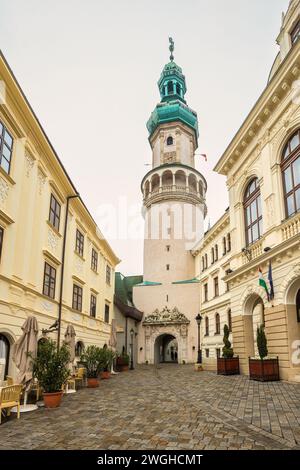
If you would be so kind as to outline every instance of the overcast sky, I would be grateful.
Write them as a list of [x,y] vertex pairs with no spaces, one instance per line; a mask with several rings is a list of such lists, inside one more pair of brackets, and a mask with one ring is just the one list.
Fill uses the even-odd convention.
[[[150,168],[144,165],[151,161],[151,151],[145,124],[159,99],[157,81],[163,67],[169,58],[168,37],[172,36],[175,41],[175,60],[185,73],[188,87],[187,102],[198,114],[200,132],[199,152],[208,154],[208,163],[199,157],[196,167],[208,180],[208,218],[212,224],[220,217],[228,205],[225,178],[212,173],[212,169],[264,88],[278,48],[275,41],[280,29],[282,12],[287,9],[289,0],[86,0],[0,0],[0,46],[19,82],[79,192],[102,230],[108,233],[106,227],[101,225],[99,206],[110,203],[117,208],[124,197],[139,211],[142,200],[140,189],[141,178]],[[125,274],[142,274],[143,240],[111,239],[110,243],[122,262],[118,269]]]

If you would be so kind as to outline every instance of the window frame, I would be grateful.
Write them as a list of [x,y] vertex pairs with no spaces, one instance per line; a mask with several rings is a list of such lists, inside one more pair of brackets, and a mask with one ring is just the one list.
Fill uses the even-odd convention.
[[220,335],[221,333],[221,323],[220,314],[218,313],[216,313],[215,318],[215,335]]
[[[55,299],[56,283],[57,269],[53,266],[47,261],[45,261],[44,264],[43,286],[43,291],[42,289],[43,295],[44,295],[51,299]],[[51,282],[55,285],[51,287]],[[47,284],[46,281],[46,276],[47,278]],[[54,276],[53,274],[54,271]]]
[[220,292],[219,277],[217,276],[213,278],[214,286],[214,296],[215,298],[220,296]]
[[208,283],[205,283],[203,286],[204,298],[204,302],[208,302]]
[[77,284],[74,283],[73,285],[72,304],[72,309],[76,311],[81,313],[82,312],[83,298],[83,288]]
[[[290,136],[283,149],[281,159],[281,168],[283,187],[284,196],[285,216],[287,219],[292,217],[300,212],[300,206],[298,210],[297,208],[296,192],[300,190],[300,181],[298,185],[295,185],[294,163],[299,159],[300,162],[300,128]],[[290,167],[290,171],[292,180],[292,188],[288,193],[287,190],[285,173],[288,169]],[[294,207],[295,211],[289,215],[288,204],[288,199],[293,195],[293,199]],[[291,150],[290,144],[292,140],[298,134],[299,143],[295,149]],[[289,146],[289,154],[285,158],[286,151]]]
[[98,270],[98,257],[99,257],[98,253],[96,249],[92,247],[91,260],[91,269],[95,272],[99,271]]
[[110,286],[111,284],[111,279],[112,269],[110,265],[108,264],[106,264],[106,284]]
[[[13,153],[14,143],[14,138],[10,131],[7,128],[3,121],[0,121],[0,126],[2,126],[2,129],[0,129],[0,165],[1,169],[6,173],[4,174],[10,175],[11,169],[11,165]],[[5,146],[8,150],[10,154],[9,160],[7,159],[3,153],[3,151]],[[11,145],[10,147],[8,143],[5,139],[5,134],[6,132],[11,139],[12,140]],[[3,167],[2,162],[3,158],[7,162],[8,166],[8,171]]]
[[110,305],[106,303],[105,302],[104,318],[104,322],[108,324],[109,324],[110,316]]
[[75,252],[82,257],[83,257],[84,251],[84,234],[77,228],[76,229],[75,249]]
[[[263,219],[261,199],[261,193],[259,183],[257,177],[250,179],[244,193],[244,198],[243,203],[244,211],[245,233],[246,245],[249,246],[259,241],[263,234]],[[252,220],[251,207],[254,202],[255,202],[257,216],[256,219]],[[254,240],[253,235],[253,226],[257,225],[258,234],[258,238]],[[254,181],[256,186],[253,192],[248,195],[248,192]],[[258,200],[260,200],[261,215],[259,215],[259,207]],[[248,207],[250,212],[250,220],[248,220],[248,213],[247,215]],[[249,230],[251,230],[251,240],[249,240]],[[262,231],[260,228],[260,222],[262,226]],[[227,238],[229,234],[228,233]],[[231,245],[231,239],[230,242]]]
[[95,318],[96,318],[97,308],[97,296],[93,293],[91,293],[90,298],[90,317]]
[[207,315],[205,318],[205,337],[209,337],[209,318]]
[[[54,229],[55,229],[59,232],[60,225],[61,211],[61,205],[56,198],[52,192],[50,198],[49,217],[49,222]],[[54,209],[52,206],[52,201],[54,201]],[[58,215],[57,212],[57,208],[59,208]],[[51,215],[52,217],[53,215],[53,221],[52,219]]]
[[299,18],[297,22],[291,31],[290,33],[291,43],[291,44],[293,48],[298,41],[299,41],[300,37],[300,20]]

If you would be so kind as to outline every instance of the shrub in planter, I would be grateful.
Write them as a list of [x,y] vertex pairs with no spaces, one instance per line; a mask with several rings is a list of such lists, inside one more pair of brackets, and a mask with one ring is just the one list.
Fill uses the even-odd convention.
[[124,353],[121,354],[123,355],[118,355],[117,358],[117,366],[120,371],[128,371],[129,369],[129,363],[130,359],[128,354]]
[[87,373],[87,378],[88,388],[95,388],[99,386],[99,379],[100,373],[104,366],[105,362],[104,354],[103,349],[93,345],[87,347],[80,357],[80,361],[83,363]]
[[279,362],[278,358],[268,358],[267,338],[266,337],[263,324],[257,328],[257,345],[260,359],[253,358],[249,358],[249,367],[250,379],[264,382],[271,381],[279,381]]
[[223,351],[223,357],[217,359],[217,370],[219,375],[237,375],[240,373],[239,366],[239,357],[234,357],[234,353],[233,349],[229,340],[230,330],[229,332],[229,328],[226,324],[224,327],[224,335],[223,340],[224,344]]
[[38,381],[40,387],[44,390],[43,397],[45,406],[49,408],[54,408],[60,406],[61,400],[63,394],[62,387],[70,375],[69,368],[70,354],[67,346],[63,344],[57,352],[57,345],[53,340],[49,339],[39,344],[38,354],[36,358],[32,358],[33,364],[33,375]]
[[114,358],[115,358],[115,353],[110,349],[104,349],[103,347],[103,358],[104,364],[103,369],[101,372],[101,378],[104,379],[109,379],[111,374],[111,370]]

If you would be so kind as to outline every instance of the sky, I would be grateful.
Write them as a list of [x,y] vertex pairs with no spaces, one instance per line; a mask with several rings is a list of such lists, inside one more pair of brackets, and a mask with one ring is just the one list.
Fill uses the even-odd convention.
[[[181,66],[186,77],[188,90],[186,97],[188,105],[198,113],[200,136],[198,153],[207,153],[208,163],[198,156],[196,166],[208,182],[207,204],[208,212],[206,224],[215,222],[229,205],[225,177],[215,174],[213,168],[263,90],[278,49],[276,38],[280,29],[282,11],[286,11],[289,0],[90,0],[0,0],[0,47],[71,178],[103,233],[122,262],[117,269],[126,274],[140,274],[143,270],[143,231],[141,181],[145,173],[150,170],[151,154],[146,123],[160,98],[157,83],[163,67],[169,60],[168,37],[172,36],[175,42],[175,62]],[[114,214],[124,216],[125,208],[129,208],[128,221],[139,228],[139,237],[132,237],[133,230],[112,230]],[[112,217],[106,218],[107,209]]]

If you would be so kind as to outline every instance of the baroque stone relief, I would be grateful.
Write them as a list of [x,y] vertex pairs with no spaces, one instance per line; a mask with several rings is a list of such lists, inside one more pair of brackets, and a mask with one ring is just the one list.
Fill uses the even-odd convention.
[[6,181],[2,178],[0,178],[0,200],[3,204],[6,200],[8,195],[9,189],[9,187]]
[[53,230],[49,229],[48,232],[48,246],[51,250],[51,251],[55,253],[57,252],[58,244],[58,238],[54,232]]
[[34,159],[30,153],[26,150],[25,153],[25,159],[26,171],[26,175],[28,178],[30,174],[32,169],[33,169],[34,163]]
[[144,321],[144,324],[180,324],[184,324],[186,325],[190,323],[190,322],[185,315],[180,312],[176,306],[172,310],[167,307],[163,307],[165,308],[161,311],[160,312],[158,308],[151,314],[146,317]]
[[38,176],[39,190],[39,194],[42,194],[42,191],[46,182],[46,177],[45,175],[41,170],[40,168],[38,171]]

